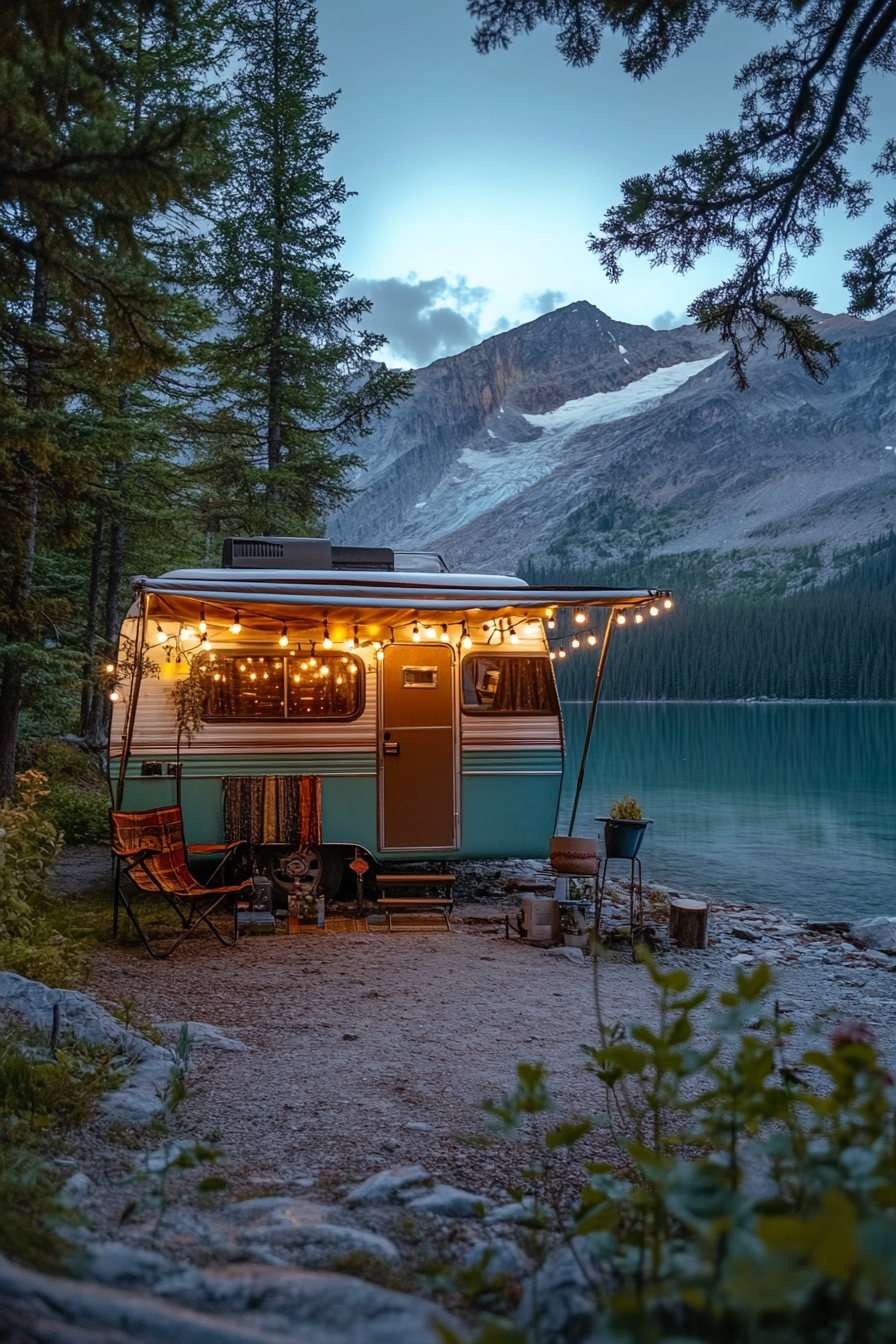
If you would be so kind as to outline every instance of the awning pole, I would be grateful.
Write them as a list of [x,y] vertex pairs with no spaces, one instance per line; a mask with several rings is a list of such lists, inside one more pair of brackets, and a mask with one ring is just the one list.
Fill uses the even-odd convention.
[[137,625],[134,652],[134,670],[131,685],[125,727],[124,739],[117,783],[115,809],[120,812],[122,805],[126,771],[129,759],[136,714],[136,707],[142,678],[149,595],[145,590],[141,595],[141,607]]
[[572,837],[585,774],[588,753],[593,730],[597,706],[601,691],[607,655],[613,628],[616,623],[616,607],[610,609],[597,668],[593,693],[582,753],[574,800],[567,834]]

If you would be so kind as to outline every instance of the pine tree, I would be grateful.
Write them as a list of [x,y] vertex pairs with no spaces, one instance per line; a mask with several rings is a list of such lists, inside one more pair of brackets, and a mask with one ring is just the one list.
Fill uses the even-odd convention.
[[327,180],[323,160],[339,137],[324,124],[339,95],[317,92],[325,70],[316,34],[316,12],[308,0],[234,0],[233,30],[240,66],[235,78],[234,171],[217,209],[212,280],[222,309],[224,326],[204,352],[215,407],[197,467],[205,486],[206,525],[211,532],[235,528],[269,533],[318,530],[320,513],[348,497],[347,474],[359,461],[347,448],[371,429],[372,421],[410,392],[410,376],[371,364],[384,339],[357,327],[370,309],[369,301],[344,294],[349,275],[338,262],[340,209],[348,195],[343,179]]

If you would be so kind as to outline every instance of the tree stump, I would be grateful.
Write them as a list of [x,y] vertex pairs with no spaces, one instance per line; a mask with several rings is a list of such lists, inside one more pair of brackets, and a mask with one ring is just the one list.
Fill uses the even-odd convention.
[[704,949],[706,945],[708,914],[708,906],[706,902],[680,898],[670,899],[669,914],[669,930],[670,940],[682,948],[697,949]]

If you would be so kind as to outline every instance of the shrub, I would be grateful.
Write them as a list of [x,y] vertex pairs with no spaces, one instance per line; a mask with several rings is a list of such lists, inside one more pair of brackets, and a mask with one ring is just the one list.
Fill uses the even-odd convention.
[[21,759],[46,777],[47,788],[38,808],[61,833],[62,842],[70,845],[106,843],[109,837],[108,820],[109,805],[107,782],[97,759],[68,743],[51,737],[35,743],[26,745],[21,752]]
[[[708,991],[694,991],[684,969],[663,973],[644,955],[659,998],[659,1026],[605,1024],[598,1011],[599,1044],[585,1047],[588,1068],[606,1089],[607,1114],[556,1125],[546,1133],[541,1160],[529,1171],[530,1227],[544,1249],[566,1243],[577,1259],[593,1299],[593,1337],[635,1344],[687,1340],[689,1344],[883,1344],[896,1339],[896,1131],[893,1084],[864,1024],[846,1024],[833,1034],[828,1049],[808,1050],[795,1062],[786,1054],[790,1025],[763,1004],[772,978],[767,967],[737,972],[735,989],[721,994],[712,1037],[704,1047],[695,1046],[693,1014],[708,998]],[[553,1196],[556,1160],[599,1126],[607,1127],[618,1151],[619,1163],[587,1162],[580,1197],[570,1206]],[[541,1064],[519,1065],[516,1091],[485,1107],[497,1128],[511,1131],[552,1106]],[[479,1337],[480,1342],[530,1338],[516,1327],[492,1318]]]
[[107,796],[85,791],[75,786],[61,784],[53,787],[49,795],[47,811],[50,818],[59,831],[63,842],[70,845],[107,843],[109,839],[109,801]]
[[18,776],[16,794],[0,803],[0,967],[56,985],[68,983],[80,968],[80,954],[74,944],[60,932],[54,931],[37,907],[46,890],[46,878],[61,849],[61,838],[55,826],[42,812],[41,803],[47,794],[46,777],[36,770],[29,770]]

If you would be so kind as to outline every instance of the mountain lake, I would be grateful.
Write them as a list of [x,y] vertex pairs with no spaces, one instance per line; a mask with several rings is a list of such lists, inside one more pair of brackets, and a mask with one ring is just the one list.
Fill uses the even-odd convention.
[[[880,914],[896,915],[896,703],[638,703],[606,702],[599,704],[575,833],[599,835],[598,815],[607,816],[610,802],[628,792],[640,802],[644,817],[652,819],[640,851],[644,878],[687,895],[749,902],[810,919],[850,920]],[[589,707],[579,702],[564,704],[567,755],[558,833],[566,834]],[[615,861],[610,876],[624,877],[628,864]]]

